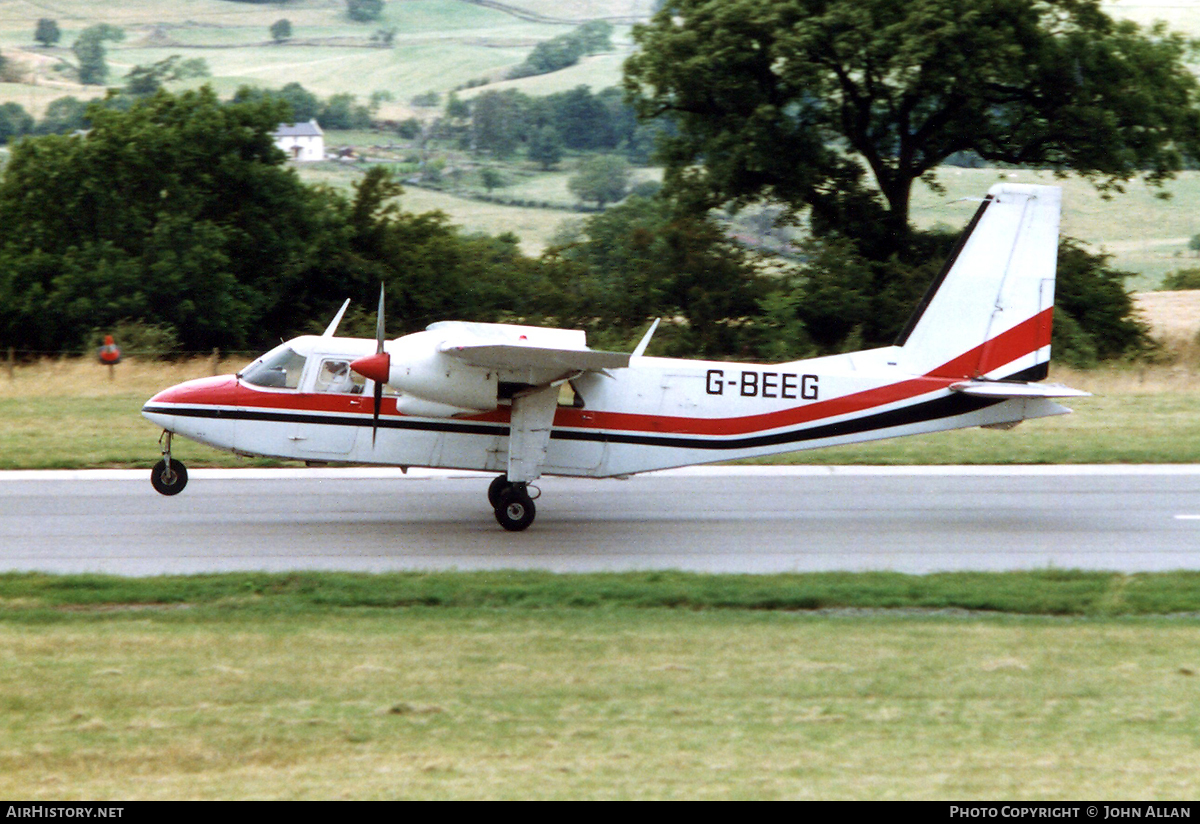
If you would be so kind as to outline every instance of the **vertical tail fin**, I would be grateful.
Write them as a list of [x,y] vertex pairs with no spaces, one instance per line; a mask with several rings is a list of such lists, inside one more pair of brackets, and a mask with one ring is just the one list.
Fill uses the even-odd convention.
[[1057,187],[1000,183],[993,187],[898,340],[905,366],[915,373],[941,377],[1041,380],[1048,372],[1062,190]]

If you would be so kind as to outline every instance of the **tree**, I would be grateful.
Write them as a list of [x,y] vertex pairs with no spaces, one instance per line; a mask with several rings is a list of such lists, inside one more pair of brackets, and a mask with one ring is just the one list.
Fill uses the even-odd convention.
[[34,39],[47,48],[56,44],[61,39],[61,33],[56,20],[47,18],[40,18],[37,22],[34,35]]
[[394,27],[389,27],[378,30],[372,34],[370,39],[372,43],[377,43],[386,47],[391,47],[398,32],[398,29]]
[[582,56],[612,49],[611,41],[612,25],[600,20],[587,22],[574,30],[538,44],[524,62],[509,72],[509,78],[518,78],[554,72],[576,64]]
[[545,126],[536,130],[530,139],[528,151],[529,159],[539,164],[543,171],[548,171],[558,164],[563,155],[563,141],[558,131],[551,126]]
[[323,105],[319,97],[305,89],[298,82],[291,82],[276,90],[265,90],[257,87],[245,86],[239,87],[232,98],[234,103],[245,103],[272,100],[282,101],[287,104],[288,112],[283,119],[287,122],[305,122],[317,118],[321,111]]
[[135,66],[126,76],[126,93],[135,96],[151,95],[161,89],[164,83],[192,78],[209,76],[210,72],[206,61],[202,58],[195,58],[184,60],[178,55],[172,55],[149,66]]
[[317,119],[324,128],[331,129],[361,129],[370,127],[370,114],[367,107],[357,103],[354,95],[347,93],[338,93],[330,96],[320,112]]
[[384,90],[376,90],[371,93],[369,97],[368,108],[369,112],[373,115],[377,112],[383,102],[390,102],[394,101],[394,96],[391,92]]
[[554,72],[576,64],[585,52],[584,45],[579,39],[568,34],[559,36],[537,44],[524,62],[510,71],[509,77],[514,79]]
[[471,131],[472,145],[476,151],[488,152],[499,158],[509,157],[515,152],[526,131],[526,115],[528,108],[528,97],[515,90],[507,90],[503,92],[484,91],[471,103]]
[[1132,298],[1124,283],[1133,274],[1109,267],[1110,254],[1091,254],[1076,241],[1067,238],[1060,246],[1057,267],[1054,322],[1052,348],[1056,356],[1078,366],[1093,366],[1092,358],[1101,360],[1147,351],[1152,346],[1147,325],[1135,315]]
[[811,211],[815,227],[878,227],[869,256],[880,260],[906,246],[911,187],[918,178],[933,180],[937,166],[954,153],[970,151],[987,160],[1075,171],[1105,190],[1115,190],[1134,177],[1159,184],[1200,153],[1200,86],[1185,64],[1188,42],[1158,25],[1147,31],[1104,15],[1097,0],[669,0],[649,24],[633,29],[640,50],[626,63],[626,87],[642,116],[666,115],[679,130],[663,143],[667,189],[700,208],[730,202],[740,205],[765,197]]
[[10,102],[0,105],[0,144],[8,143],[14,138],[32,133],[34,129],[34,120],[23,107],[18,104]]
[[406,140],[413,140],[419,137],[422,132],[422,126],[421,121],[414,117],[410,117],[396,124],[396,131],[398,136]]
[[499,171],[491,167],[485,167],[481,172],[481,181],[489,194],[495,189],[505,185],[505,180]]
[[610,156],[599,156],[582,162],[577,174],[568,179],[568,189],[580,199],[586,201],[595,201],[602,210],[607,203],[619,200],[627,194],[630,174],[628,165],[622,158]]
[[602,149],[615,149],[618,143],[613,127],[611,112],[600,97],[593,94],[588,86],[580,85],[570,90],[552,95],[546,100],[553,110],[552,124],[560,133],[566,146],[573,149],[591,150]]
[[308,91],[298,82],[290,82],[282,87],[278,93],[279,98],[291,105],[292,113],[291,117],[293,122],[305,122],[316,118],[321,108],[320,99],[314,94]]
[[382,0],[347,0],[347,10],[351,19],[357,22],[368,22],[376,20],[381,16],[383,9],[383,4]]
[[85,85],[104,85],[108,75],[107,56],[104,44],[108,40],[119,41],[124,39],[124,33],[121,28],[107,24],[99,24],[88,27],[82,31],[72,46],[72,50],[79,62],[79,81]]
[[446,118],[459,121],[467,119],[470,115],[470,106],[466,101],[460,100],[454,92],[451,92],[447,100],[444,112]]
[[87,116],[88,103],[72,96],[54,99],[47,107],[42,120],[37,126],[35,130],[38,134],[64,134],[75,131],[86,129],[89,123]]
[[292,37],[292,25],[288,19],[280,19],[270,26],[269,31],[272,38],[275,42],[282,42]]
[[612,25],[606,21],[600,20],[594,20],[583,24],[575,31],[575,35],[582,45],[585,53],[590,54],[612,50],[611,38],[613,30]]

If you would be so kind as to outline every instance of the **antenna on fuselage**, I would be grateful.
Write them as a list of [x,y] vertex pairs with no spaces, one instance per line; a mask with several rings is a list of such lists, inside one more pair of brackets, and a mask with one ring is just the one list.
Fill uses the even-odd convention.
[[643,355],[647,348],[649,343],[659,324],[661,318],[656,318],[635,349],[632,354],[633,357],[639,357]]
[[340,323],[351,299],[347,298],[338,311],[330,324],[325,330],[322,336],[327,338],[333,336]]

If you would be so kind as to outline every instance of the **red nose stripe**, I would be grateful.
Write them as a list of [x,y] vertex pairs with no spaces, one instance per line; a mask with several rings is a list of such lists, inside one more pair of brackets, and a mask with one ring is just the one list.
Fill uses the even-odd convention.
[[380,384],[384,384],[388,381],[390,369],[390,356],[385,352],[374,355],[357,359],[350,364],[350,368],[361,375]]

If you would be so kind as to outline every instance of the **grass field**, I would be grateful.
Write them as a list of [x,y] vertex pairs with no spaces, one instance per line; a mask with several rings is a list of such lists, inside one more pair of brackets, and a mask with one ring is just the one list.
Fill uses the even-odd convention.
[[[369,576],[225,576],[142,580],[2,575],[0,583],[0,796],[32,799],[337,798],[1182,799],[1198,793],[1200,627],[1194,617],[1118,617],[1137,591],[1175,592],[1170,603],[1195,605],[1197,589],[1188,576],[1050,573],[1003,576],[689,576],[680,574],[581,576],[517,573]],[[954,591],[1043,592],[1109,617],[1056,618],[945,611],[790,611],[790,598],[838,590],[814,602],[882,604],[955,603]],[[1026,600],[1020,611],[1051,608]]]

